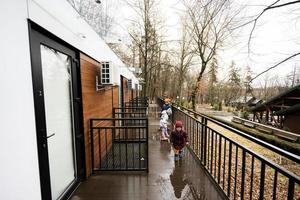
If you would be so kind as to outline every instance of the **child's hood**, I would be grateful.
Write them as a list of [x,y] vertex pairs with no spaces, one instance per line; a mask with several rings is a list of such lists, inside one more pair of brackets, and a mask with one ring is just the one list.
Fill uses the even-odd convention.
[[168,115],[166,111],[165,110],[161,112],[161,119],[166,118],[168,118]]

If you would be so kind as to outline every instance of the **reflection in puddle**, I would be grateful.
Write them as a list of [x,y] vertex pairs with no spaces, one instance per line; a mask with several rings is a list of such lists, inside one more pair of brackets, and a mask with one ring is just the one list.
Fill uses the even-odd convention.
[[221,200],[223,199],[213,185],[199,164],[195,159],[186,148],[182,159],[177,162],[174,161],[174,154],[172,149],[172,145],[166,141],[160,141],[160,132],[157,127],[157,125],[153,125],[151,128],[152,132],[150,139],[153,145],[154,143],[156,149],[154,154],[151,154],[153,159],[149,161],[152,161],[152,165],[158,167],[151,172],[159,174],[159,180],[156,181],[156,183],[160,188],[160,195],[162,195],[160,199],[169,200],[173,200],[177,199],[184,200]]
[[162,141],[160,145],[160,149],[161,153],[165,154],[166,156],[170,156],[169,155],[171,152],[171,144],[170,143],[166,141]]
[[175,195],[177,198],[181,198],[182,194],[181,196],[183,190],[187,184],[186,181],[186,179],[184,171],[184,164],[182,160],[175,162],[175,168],[174,166],[173,172],[170,176],[170,180],[174,190]]

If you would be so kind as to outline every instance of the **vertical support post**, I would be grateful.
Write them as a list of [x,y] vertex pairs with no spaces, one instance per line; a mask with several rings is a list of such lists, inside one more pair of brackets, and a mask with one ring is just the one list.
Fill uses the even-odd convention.
[[94,121],[90,120],[90,132],[91,146],[91,161],[92,165],[91,167],[91,171],[93,174],[94,166],[94,147],[93,132],[93,122]]
[[132,88],[131,91],[131,101],[134,101],[133,90]]
[[147,161],[146,159],[147,164],[146,166],[148,168],[146,170],[148,174],[149,170],[149,146],[148,139],[149,141],[148,137],[149,131],[148,121],[148,117],[146,120],[146,148],[147,154],[146,152],[147,156]]
[[201,150],[202,149],[201,153],[202,157],[201,155],[201,159],[203,162],[204,166],[206,166],[206,157],[207,141],[207,120],[206,118],[202,116],[201,118],[202,126],[201,130],[202,134],[202,145],[200,146],[202,146]]
[[201,149],[200,147],[201,151],[201,152],[200,156],[201,154],[200,159],[202,163],[203,159],[204,155],[203,156],[204,152],[204,119],[202,115],[201,117]]
[[[111,86],[112,96],[112,110],[114,110],[114,90],[113,86]],[[114,116],[114,114],[112,118],[116,117]]]
[[244,149],[242,149],[242,167],[241,182],[241,199],[244,199],[244,190],[245,180],[245,176],[246,160],[246,153]]
[[292,181],[292,178],[289,178],[288,191],[288,195],[287,199],[289,200],[293,200],[294,198],[295,183],[293,179]]
[[259,200],[263,200],[264,198],[264,194],[265,178],[265,162],[264,164],[263,160],[261,160],[261,169],[260,184],[260,191]]

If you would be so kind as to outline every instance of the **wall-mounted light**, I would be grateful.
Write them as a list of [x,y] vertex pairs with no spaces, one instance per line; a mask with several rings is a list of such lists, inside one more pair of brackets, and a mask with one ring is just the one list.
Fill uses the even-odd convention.
[[83,33],[78,33],[77,35],[83,39],[87,38],[86,37]]

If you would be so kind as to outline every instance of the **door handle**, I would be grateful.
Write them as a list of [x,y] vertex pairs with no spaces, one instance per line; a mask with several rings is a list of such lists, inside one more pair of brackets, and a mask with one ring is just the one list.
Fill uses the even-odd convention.
[[56,134],[54,133],[48,136],[46,136],[46,139],[48,139]]

